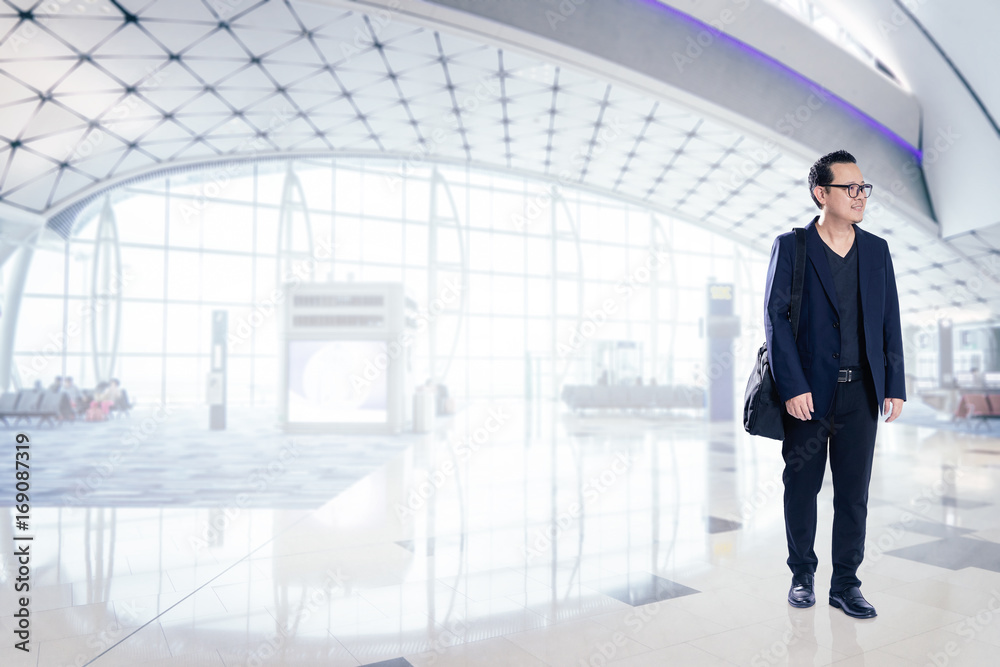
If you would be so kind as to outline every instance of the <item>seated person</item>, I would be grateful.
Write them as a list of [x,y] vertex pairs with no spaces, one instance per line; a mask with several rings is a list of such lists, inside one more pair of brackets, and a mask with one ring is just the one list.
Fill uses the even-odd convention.
[[82,393],[78,387],[74,383],[72,377],[66,376],[63,380],[62,392],[66,393],[74,410],[77,410],[81,403],[83,398]]
[[107,382],[101,382],[96,387],[94,393],[94,397],[90,404],[85,417],[87,421],[102,421],[106,420],[111,407],[115,401],[116,391],[111,388],[111,384]]

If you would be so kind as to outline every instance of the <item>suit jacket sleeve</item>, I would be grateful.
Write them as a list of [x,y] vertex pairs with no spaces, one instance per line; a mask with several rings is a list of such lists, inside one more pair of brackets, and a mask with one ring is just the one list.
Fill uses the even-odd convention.
[[781,400],[785,401],[811,391],[801,363],[791,324],[788,318],[792,285],[794,242],[781,249],[780,237],[773,242],[765,289],[765,314],[764,321],[769,363]]
[[898,296],[891,256],[887,247],[886,252],[886,296],[883,329],[884,352],[886,359],[885,397],[890,398],[897,398],[905,400],[905,378],[901,327]]

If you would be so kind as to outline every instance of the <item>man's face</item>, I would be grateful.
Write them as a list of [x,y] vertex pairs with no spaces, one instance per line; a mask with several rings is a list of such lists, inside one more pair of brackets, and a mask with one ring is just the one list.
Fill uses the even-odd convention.
[[[859,192],[858,197],[853,199],[849,196],[847,188],[830,187],[827,194],[822,187],[816,190],[823,193],[817,195],[827,215],[855,223],[862,221],[867,200],[864,196],[863,192]],[[839,163],[831,165],[833,176],[832,183],[842,185],[856,184],[860,185],[864,183],[861,171],[857,164],[851,163]]]

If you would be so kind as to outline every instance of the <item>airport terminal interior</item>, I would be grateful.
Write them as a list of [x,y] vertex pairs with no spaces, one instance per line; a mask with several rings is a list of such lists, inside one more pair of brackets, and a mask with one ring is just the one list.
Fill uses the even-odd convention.
[[[1000,158],[997,3],[892,0],[0,0],[0,664],[12,667],[544,666],[991,665],[1000,649],[1000,225],[993,200]],[[746,383],[765,337],[765,287],[774,239],[817,216],[806,178],[817,157],[840,148],[852,152],[872,191],[859,227],[886,240],[898,289],[906,399],[899,420],[878,423],[860,581],[877,618],[855,619],[828,603],[834,493],[828,469],[818,498],[816,605],[790,606],[780,441],[746,433],[743,418]]]

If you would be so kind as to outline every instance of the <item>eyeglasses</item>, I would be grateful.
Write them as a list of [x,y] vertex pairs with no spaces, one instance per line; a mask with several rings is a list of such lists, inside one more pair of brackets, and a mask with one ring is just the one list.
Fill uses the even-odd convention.
[[838,184],[828,184],[823,187],[834,187],[847,189],[849,197],[853,199],[858,197],[862,189],[864,190],[865,198],[869,197],[873,188],[873,184],[861,184],[863,185],[853,184],[846,185]]

